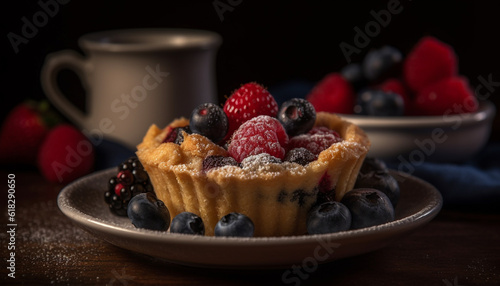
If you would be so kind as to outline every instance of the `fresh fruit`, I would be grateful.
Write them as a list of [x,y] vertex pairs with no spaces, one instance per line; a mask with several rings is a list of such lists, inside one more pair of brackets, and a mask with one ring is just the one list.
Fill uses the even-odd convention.
[[403,100],[404,108],[404,114],[407,115],[411,115],[412,111],[411,110],[412,103],[411,102],[411,98],[409,93],[403,82],[401,80],[394,78],[389,78],[376,87],[376,89],[379,89],[385,92],[390,92],[395,93],[401,96]]
[[184,141],[184,137],[183,132],[188,133],[186,134],[191,134],[191,132],[189,126],[186,126],[182,127],[170,128],[166,135],[165,140],[164,138],[163,143],[170,143],[168,142],[174,143],[180,145]]
[[307,232],[310,234],[319,234],[332,233],[342,231],[349,230],[351,226],[351,216],[350,212],[346,206],[338,202],[332,201],[334,202],[326,202],[316,206],[311,209],[308,215],[307,222]]
[[170,222],[170,215],[168,209],[162,201],[157,199],[153,193],[142,193],[133,197],[130,201],[127,210],[127,214],[133,225],[137,228],[143,228],[153,230],[164,231],[168,229]]
[[28,164],[35,165],[39,149],[48,133],[50,128],[59,123],[59,119],[57,115],[50,110],[49,104],[45,101],[39,103],[32,101],[28,101],[18,105],[10,111],[2,125],[0,133],[0,163],[19,164]]
[[354,188],[371,188],[376,189],[380,191],[386,195],[390,200],[393,207],[395,208],[399,200],[400,194],[400,190],[399,185],[396,179],[388,173],[380,171],[364,173],[360,172],[355,183]]
[[364,175],[369,176],[372,174],[379,173],[387,173],[388,171],[387,164],[386,166],[385,162],[380,159],[372,157],[366,157],[364,160],[359,172],[360,173]]
[[317,112],[323,111],[327,112],[348,114],[352,114],[354,103],[354,92],[349,82],[337,73],[331,73],[327,75],[318,83],[315,86],[306,98],[314,107]]
[[239,165],[237,161],[232,157],[228,157],[217,155],[213,155],[205,157],[202,163],[202,169],[205,173],[206,172],[214,168],[217,168],[222,167],[228,165],[237,166]]
[[367,81],[367,80],[364,76],[361,64],[357,63],[351,63],[342,68],[340,72],[343,78],[347,80],[351,85],[353,88],[357,89],[362,87],[366,85]]
[[361,92],[358,96],[357,100],[357,104],[354,108],[355,114],[374,116],[402,116],[404,113],[404,102],[402,97],[398,94],[390,92],[385,92],[381,90],[368,90]]
[[104,194],[105,200],[111,211],[116,214],[122,216],[127,216],[127,209],[131,199],[137,195],[143,193],[153,193],[153,188],[148,175],[137,157],[132,157],[119,164],[117,174],[109,179],[108,184],[108,188]]
[[283,126],[290,137],[308,132],[314,125],[316,118],[316,113],[314,108],[311,103],[304,99],[298,98],[294,98],[287,101],[282,104],[277,116],[278,120]]
[[292,137],[289,142],[288,146],[290,150],[296,148],[304,148],[308,150],[317,156],[324,150],[328,148],[333,144],[342,141],[342,139],[338,133],[325,127],[314,127],[307,133]]
[[358,229],[382,224],[393,221],[395,218],[394,209],[388,197],[383,193],[375,189],[367,188],[360,189],[353,189],[345,194],[341,201],[349,210],[352,216],[351,229]]
[[406,104],[406,99],[410,99],[409,93],[406,88],[403,82],[400,80],[396,78],[389,78],[376,87],[375,89],[379,89],[386,92],[392,92],[398,94],[402,96]]
[[228,147],[229,154],[239,162],[248,156],[266,153],[283,160],[285,153],[285,148],[288,142],[288,137],[285,130],[279,121],[272,117],[265,115],[261,115],[251,119],[242,124],[239,129],[235,131]]
[[208,138],[214,142],[217,143],[223,139],[226,136],[228,128],[228,121],[227,117],[222,108],[212,103],[204,103],[195,108],[192,113],[190,118],[190,122],[189,126],[192,133],[200,134]]
[[478,102],[465,77],[449,77],[436,82],[422,89],[417,95],[414,101],[414,108],[417,113],[421,115],[438,115],[453,114],[475,112],[478,108]]
[[296,163],[305,166],[309,163],[316,160],[317,156],[307,149],[302,147],[298,147],[300,148],[295,148],[288,151],[284,159],[284,161],[285,161]]
[[62,124],[52,129],[45,138],[39,150],[38,157],[38,165],[41,172],[46,179],[52,182],[67,183],[75,179],[87,174],[92,170],[94,162],[94,147],[90,141],[78,130],[74,127],[68,124]]
[[254,82],[243,84],[239,89],[234,91],[232,95],[226,100],[223,110],[227,116],[229,124],[229,128],[225,139],[229,139],[231,136],[244,122],[260,115],[267,115],[271,117],[276,117],[278,110],[278,105],[275,100],[267,90],[262,86]]
[[403,60],[403,56],[399,50],[391,46],[384,46],[382,48],[368,52],[364,59],[362,67],[364,75],[369,81],[374,82],[380,81],[385,79],[389,75],[398,71],[398,68]]
[[321,178],[318,187],[317,199],[315,205],[318,205],[325,202],[330,202],[335,201],[335,194],[336,196],[335,188],[336,187],[332,186],[332,181],[330,176],[325,172]]
[[403,74],[406,83],[413,91],[418,92],[430,85],[440,80],[457,75],[458,69],[458,60],[452,47],[440,41],[433,37],[424,37],[418,42],[407,56],[404,62]]
[[204,235],[205,231],[204,223],[201,218],[197,215],[193,213],[189,212],[181,212],[173,218],[170,228],[170,233],[177,233],[197,235]]
[[220,236],[243,237],[252,237],[254,234],[254,225],[250,218],[243,214],[234,212],[226,215],[219,220],[216,225],[214,231],[215,236]]

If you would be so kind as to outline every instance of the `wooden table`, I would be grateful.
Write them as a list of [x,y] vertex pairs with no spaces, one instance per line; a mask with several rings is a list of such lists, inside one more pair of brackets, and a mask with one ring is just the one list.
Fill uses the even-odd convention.
[[16,176],[15,197],[15,278],[8,277],[8,269],[10,230],[7,212],[7,170],[1,170],[0,175],[3,179],[1,209],[4,231],[0,234],[2,259],[0,285],[24,284],[29,285],[159,285],[163,284],[180,285],[311,285],[500,285],[500,212],[492,210],[472,211],[444,209],[432,222],[386,248],[367,254],[321,265],[311,273],[301,273],[294,283],[283,283],[282,277],[286,269],[259,270],[224,270],[193,268],[172,264],[121,249],[96,238],[76,226],[59,211],[55,200],[63,185],[47,183],[35,170],[12,171]]

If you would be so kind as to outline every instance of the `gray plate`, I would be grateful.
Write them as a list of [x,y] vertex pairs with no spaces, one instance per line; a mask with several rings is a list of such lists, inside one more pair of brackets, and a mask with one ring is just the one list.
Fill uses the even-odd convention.
[[89,175],[74,182],[62,189],[58,197],[58,206],[64,214],[77,224],[97,237],[121,248],[163,259],[170,262],[191,266],[225,268],[251,268],[288,267],[295,265],[322,263],[373,251],[384,247],[404,235],[427,223],[437,215],[442,205],[442,196],[431,184],[406,174],[397,172],[390,172],[399,182],[401,190],[400,200],[396,209],[396,220],[385,224],[358,230],[346,231],[332,234],[258,238],[237,238],[196,236],[146,230],[135,228],[126,217],[118,217],[110,212],[103,199],[108,179],[116,173],[116,167]]

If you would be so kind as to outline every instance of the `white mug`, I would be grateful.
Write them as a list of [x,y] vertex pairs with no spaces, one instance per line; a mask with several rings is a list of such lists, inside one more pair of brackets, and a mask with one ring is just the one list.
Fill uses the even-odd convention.
[[[133,149],[142,139],[151,124],[156,124],[160,127],[167,125],[172,119],[182,116],[188,117],[193,109],[199,104],[207,102],[217,102],[217,95],[215,77],[215,57],[222,40],[218,34],[209,31],[177,29],[131,29],[99,32],[85,35],[79,39],[79,45],[88,57],[84,57],[71,50],[65,50],[48,55],[41,73],[42,86],[49,100],[69,119],[79,126],[82,130],[96,145],[106,138],[117,140]],[[79,76],[86,91],[86,114],[75,106],[62,94],[57,84],[58,73],[64,69],[71,69]]]

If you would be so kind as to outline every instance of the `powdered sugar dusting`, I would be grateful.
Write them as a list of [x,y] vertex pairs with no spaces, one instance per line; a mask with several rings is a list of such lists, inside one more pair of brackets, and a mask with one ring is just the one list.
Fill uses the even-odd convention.
[[244,159],[241,163],[242,168],[245,170],[256,170],[260,169],[265,168],[269,169],[271,163],[272,164],[279,164],[282,162],[280,159],[270,155],[266,153],[261,153],[259,154],[250,156]]
[[30,208],[20,208],[16,216],[18,220],[18,226],[16,236],[16,257],[19,261],[19,271],[18,276],[21,280],[31,278],[29,269],[36,269],[36,273],[44,275],[50,279],[52,284],[68,283],[85,284],[89,283],[94,284],[99,282],[99,277],[85,277],[84,272],[89,269],[84,267],[86,259],[96,259],[103,254],[101,248],[88,247],[89,243],[98,243],[99,240],[75,225],[59,211],[57,204],[53,201],[34,203]]

